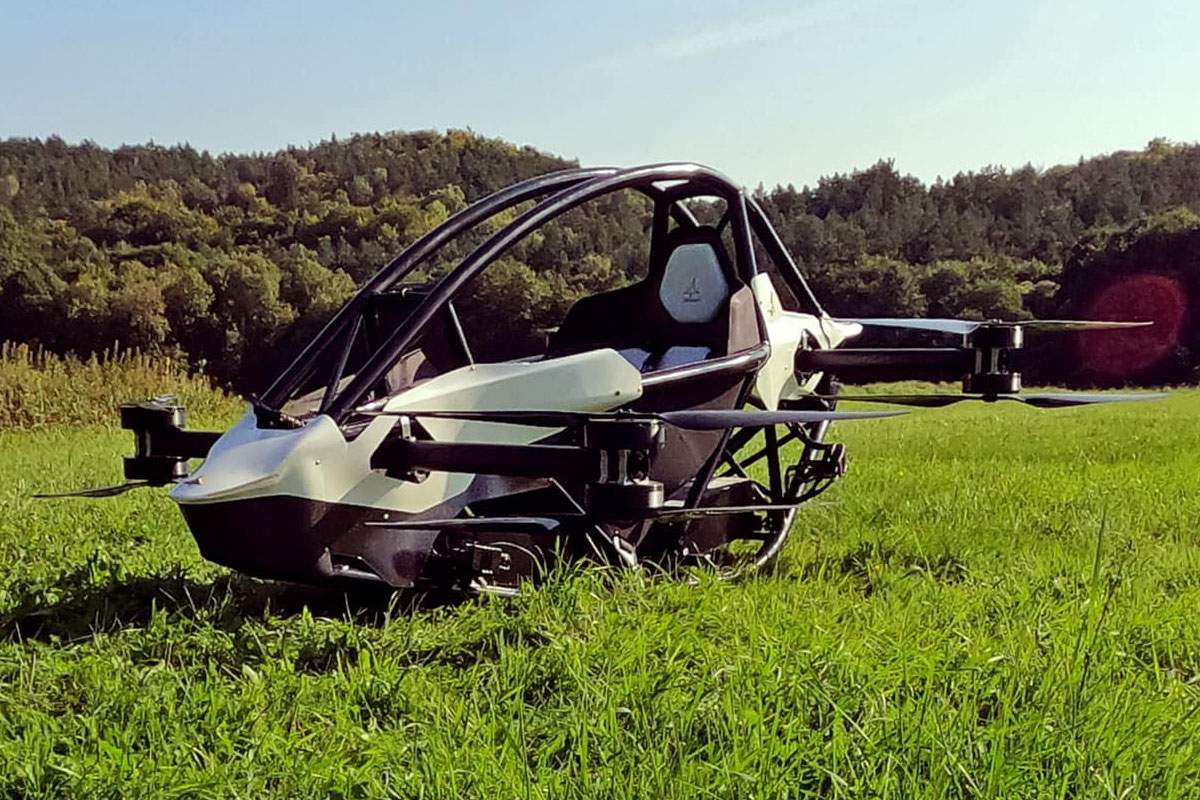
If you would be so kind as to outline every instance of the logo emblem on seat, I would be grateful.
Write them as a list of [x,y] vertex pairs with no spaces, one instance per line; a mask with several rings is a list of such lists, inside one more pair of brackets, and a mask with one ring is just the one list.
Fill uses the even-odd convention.
[[701,298],[701,292],[697,278],[693,276],[689,285],[684,291],[682,296],[684,302],[691,303],[699,302]]

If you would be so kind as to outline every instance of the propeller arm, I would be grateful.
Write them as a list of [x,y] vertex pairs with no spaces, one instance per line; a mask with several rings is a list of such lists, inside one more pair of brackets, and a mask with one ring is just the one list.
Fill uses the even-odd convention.
[[385,439],[371,456],[370,466],[400,480],[421,481],[431,471],[569,480],[583,485],[582,507],[590,514],[608,518],[638,520],[664,505],[664,485],[652,476],[652,463],[666,442],[665,425],[693,431],[727,431],[731,429],[891,417],[903,412],[852,412],[793,410],[768,411],[700,409],[658,412],[579,412],[544,410],[472,411],[397,411],[395,415],[560,428],[571,427],[579,430],[579,445],[513,444],[415,440],[405,433]]
[[973,351],[962,348],[847,348],[827,350],[798,350],[795,359],[796,369],[801,372],[843,372],[849,370],[859,370],[889,368],[927,369],[962,374],[970,370],[974,362]]
[[185,430],[187,418],[186,409],[176,403],[176,398],[170,395],[162,395],[142,402],[122,404],[119,409],[121,427],[132,432],[134,436],[134,455],[124,458],[124,475],[128,482],[119,485],[62,493],[46,493],[33,495],[40,499],[78,497],[83,498],[104,498],[118,496],[134,489],[150,486],[164,486],[187,476],[189,459],[205,457],[222,434],[218,432]]
[[439,471],[459,473],[501,475],[519,477],[568,477],[572,479],[592,478],[599,468],[599,457],[595,451],[577,447],[533,444],[528,445],[422,441],[404,438],[391,438],[384,441],[371,456],[371,468],[383,469],[392,477],[413,477],[421,471]]

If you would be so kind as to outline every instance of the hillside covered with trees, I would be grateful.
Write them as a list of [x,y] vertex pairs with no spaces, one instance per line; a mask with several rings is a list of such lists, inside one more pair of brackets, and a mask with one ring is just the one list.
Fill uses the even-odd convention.
[[[469,202],[516,180],[570,165],[550,155],[461,131],[362,135],[268,154],[214,156],[189,147],[69,145],[58,139],[0,141],[0,338],[83,355],[119,344],[174,355],[242,391],[252,391],[376,269],[426,231]],[[1072,362],[1051,378],[1098,382],[1188,380],[1200,345],[1190,312],[1200,268],[1200,147],[1156,140],[1139,152],[1118,153],[1044,171],[986,169],[927,185],[882,161],[863,171],[821,179],[815,187],[758,189],[758,196],[829,310],[852,315],[1010,317],[1132,313],[1161,320],[1154,333],[1121,340],[1097,357]],[[571,214],[524,243],[493,270],[476,311],[496,318],[549,319],[580,295],[621,283],[643,268],[647,207],[635,199],[616,198]],[[1119,375],[1104,369],[1115,357],[1134,367]]]

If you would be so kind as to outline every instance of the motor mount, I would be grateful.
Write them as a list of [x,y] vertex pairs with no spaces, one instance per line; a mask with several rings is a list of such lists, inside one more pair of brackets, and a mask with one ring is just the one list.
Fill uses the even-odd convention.
[[596,419],[587,421],[582,428],[582,446],[599,454],[599,478],[584,485],[584,506],[589,512],[601,517],[618,518],[631,514],[637,515],[661,507],[664,501],[664,488],[662,483],[649,478],[650,467],[654,457],[665,442],[664,426],[660,420],[634,417],[630,419]]
[[1021,361],[1024,343],[1024,330],[1020,325],[982,323],[964,337],[960,347],[894,348],[851,348],[798,350],[795,359],[795,371],[802,377],[817,372],[832,372],[843,378],[855,380],[876,380],[881,371],[911,370],[921,378],[934,377],[928,373],[961,379],[964,392],[992,397],[1020,392],[1021,386]]
[[186,408],[175,403],[174,397],[161,397],[136,403],[122,404],[120,408],[120,426],[134,433],[134,455],[123,459],[125,479],[133,481],[144,481],[152,485],[165,485],[188,477],[188,460],[205,456],[220,434],[211,432],[184,431],[188,420]]
[[1024,333],[1022,327],[1015,325],[984,325],[964,337],[964,347],[973,353],[973,361],[970,371],[963,378],[963,391],[967,393],[993,395],[1019,392],[1022,386],[1019,365],[1014,353],[1023,347]]
[[371,468],[381,469],[391,477],[410,480],[415,471],[443,471],[514,476],[565,478],[583,484],[582,506],[588,513],[600,518],[625,519],[661,507],[664,501],[664,484],[648,477],[654,458],[665,443],[664,423],[659,419],[631,414],[622,417],[584,419],[578,425],[578,444],[523,444],[433,441],[416,439],[402,432],[385,440],[370,457]]

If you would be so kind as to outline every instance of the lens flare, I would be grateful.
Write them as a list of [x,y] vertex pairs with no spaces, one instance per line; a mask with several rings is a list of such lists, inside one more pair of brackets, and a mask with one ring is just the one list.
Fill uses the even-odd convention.
[[1082,333],[1077,338],[1077,352],[1079,363],[1085,371],[1103,379],[1114,380],[1125,378],[1153,367],[1177,346],[1187,310],[1187,292],[1175,278],[1159,274],[1138,274],[1124,277],[1111,283],[1098,293],[1091,303],[1086,316],[1098,320],[1153,321],[1152,326],[1107,332]]

